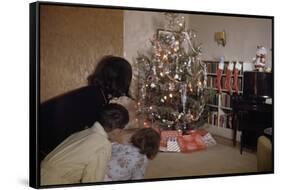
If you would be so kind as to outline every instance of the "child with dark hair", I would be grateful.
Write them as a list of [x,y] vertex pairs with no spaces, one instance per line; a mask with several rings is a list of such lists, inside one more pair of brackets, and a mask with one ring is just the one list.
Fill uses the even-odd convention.
[[153,160],[158,153],[160,142],[160,136],[158,132],[151,128],[143,128],[135,130],[129,129],[127,135],[133,133],[130,139],[129,143],[121,144],[116,143],[112,145],[112,152],[111,159],[108,164],[106,173],[104,181],[117,181],[130,180],[143,179],[148,162],[148,159]]
[[83,183],[103,181],[105,174],[107,164],[111,157],[112,146],[110,140],[111,136],[117,136],[129,121],[129,115],[127,110],[122,106],[118,104],[109,104],[105,106],[97,120],[92,127],[75,133],[70,136],[57,146],[54,150],[49,153],[41,163],[41,185],[55,185],[68,184]]

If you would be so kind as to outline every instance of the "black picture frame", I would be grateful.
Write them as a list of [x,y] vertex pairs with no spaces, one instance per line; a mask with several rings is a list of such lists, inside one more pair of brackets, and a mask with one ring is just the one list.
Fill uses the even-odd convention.
[[[40,162],[38,146],[39,142],[40,118],[40,103],[41,105],[40,96],[41,98],[40,89],[40,24],[40,7],[50,5],[59,7],[60,6],[65,6],[81,8],[83,7],[92,8],[101,8],[111,10],[124,10],[137,11],[160,12],[166,12],[188,14],[221,16],[230,17],[228,16],[237,17],[258,18],[271,20],[272,26],[271,30],[272,44],[271,50],[272,60],[272,78],[274,79],[274,16],[232,14],[208,12],[199,12],[183,10],[165,10],[159,9],[123,7],[113,6],[107,6],[84,4],[65,3],[49,2],[39,2],[30,3],[29,14],[30,12],[29,22],[30,20],[29,27],[30,45],[29,50],[30,66],[30,103],[29,107],[30,112],[29,117],[30,125],[29,132],[30,130],[29,155],[29,185],[34,188],[43,188],[62,187],[95,185],[99,185],[121,183],[128,183],[166,180],[187,179],[216,177],[227,176],[240,176],[245,175],[268,174],[274,173],[274,151],[272,151],[272,170],[264,172],[251,172],[241,173],[215,174],[200,176],[194,176],[158,178],[126,181],[108,182],[84,183],[61,185],[40,186]],[[272,89],[272,111],[272,129],[271,142],[274,142],[274,89]],[[168,32],[166,31],[158,30],[157,33],[159,36],[161,32]],[[274,143],[272,143],[272,150],[274,150]],[[274,80],[272,80],[273,85],[274,87]]]

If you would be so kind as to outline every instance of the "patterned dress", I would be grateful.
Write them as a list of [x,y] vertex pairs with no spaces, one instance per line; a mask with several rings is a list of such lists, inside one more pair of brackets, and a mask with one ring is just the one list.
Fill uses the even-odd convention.
[[139,153],[139,149],[131,144],[112,144],[112,152],[111,159],[108,164],[107,166],[107,170],[104,181],[119,181],[128,180],[143,179],[144,177],[145,170],[148,162],[146,155]]

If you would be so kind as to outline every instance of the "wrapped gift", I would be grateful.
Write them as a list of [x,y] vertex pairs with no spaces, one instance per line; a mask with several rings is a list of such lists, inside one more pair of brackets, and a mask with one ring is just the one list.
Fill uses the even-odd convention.
[[208,148],[209,147],[215,145],[216,145],[216,141],[215,140],[210,133],[205,134],[203,137],[202,135],[202,139]]
[[161,131],[161,137],[160,146],[165,147],[167,146],[167,142],[169,138],[176,138],[181,135],[181,132],[173,130],[169,130],[165,131]]
[[180,147],[181,152],[190,152],[204,149],[206,148],[206,144],[205,144],[201,135],[197,133],[193,133],[189,135],[178,136],[177,140]]
[[202,136],[206,135],[208,132],[207,130],[203,129],[197,129],[195,130],[194,128],[193,130],[189,130],[188,129],[187,134],[198,134]]
[[174,138],[169,138],[167,141],[167,151],[172,152],[180,152],[180,148],[178,144],[177,139],[176,137],[172,137]]

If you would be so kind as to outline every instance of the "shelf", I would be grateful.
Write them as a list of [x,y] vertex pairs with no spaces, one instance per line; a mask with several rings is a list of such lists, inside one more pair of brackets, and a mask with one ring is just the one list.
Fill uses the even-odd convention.
[[[218,75],[215,73],[207,73],[208,76],[211,76],[216,77]],[[238,75],[239,78],[243,78],[243,75],[239,74],[241,75]],[[222,74],[222,77],[226,77],[226,74]],[[231,77],[234,77],[234,75],[231,75]]]
[[232,108],[230,107],[220,106],[212,104],[205,104],[210,107],[223,109],[226,110],[232,111]]
[[211,107],[218,108],[218,105],[211,104],[207,104],[207,106]]
[[220,106],[221,109],[232,111],[232,108],[230,107]]
[[217,74],[215,73],[207,73],[208,76],[212,76],[216,77]]
[[[208,90],[213,90],[218,91],[218,89],[216,88],[208,87],[204,88]],[[225,89],[222,89],[222,92],[227,93],[229,92]],[[239,94],[242,94],[244,92],[242,91],[238,91]],[[232,95],[231,93],[230,95]],[[233,91],[232,90],[232,92],[233,92]]]
[[[216,64],[220,62],[220,61],[204,60],[202,60],[202,62],[207,63],[214,63],[212,64],[216,63]],[[236,64],[237,61],[224,61],[224,63],[228,64],[230,62],[235,62]],[[243,64],[243,61],[238,61],[239,63]]]

